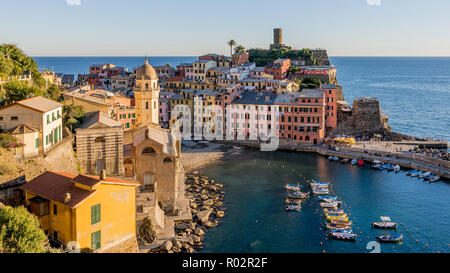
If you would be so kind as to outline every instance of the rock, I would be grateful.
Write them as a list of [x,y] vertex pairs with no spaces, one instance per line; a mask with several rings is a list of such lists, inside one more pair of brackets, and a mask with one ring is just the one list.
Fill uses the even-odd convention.
[[211,191],[217,191],[217,187],[213,185],[207,185],[206,188]]
[[209,196],[205,194],[200,197],[204,200],[209,199]]
[[212,211],[211,209],[206,209],[208,210],[204,210],[197,213],[196,216],[198,220],[199,221],[203,223],[208,221],[210,215]]
[[214,202],[212,199],[209,199],[203,202],[204,207],[205,206],[212,206]]
[[217,201],[214,205],[214,207],[219,207],[223,205],[223,202],[221,201]]
[[225,214],[224,211],[217,211],[215,214],[216,217],[218,218],[222,218],[224,215]]
[[174,244],[170,241],[166,241],[161,245],[161,249],[165,251],[167,251],[171,250],[171,249],[173,245]]
[[182,248],[186,249],[185,250],[190,248],[190,245],[186,243],[183,243],[182,246]]
[[174,240],[173,243],[173,248],[176,248],[181,249],[182,247],[182,243],[180,241],[176,240]]
[[204,189],[199,193],[204,194],[208,194],[208,190]]
[[193,234],[192,236],[191,234],[191,237],[194,243],[197,243],[201,241],[201,237],[197,235]]
[[189,253],[193,253],[194,251],[194,249],[190,247],[187,249],[186,248],[186,252]]
[[222,188],[223,186],[223,184],[217,183],[216,182],[216,187]]
[[202,236],[206,233],[202,230],[204,229],[198,228],[195,229],[195,234],[199,236]]
[[190,206],[192,209],[195,209],[199,206],[195,203],[191,203]]
[[194,223],[180,223],[176,225],[175,224],[175,229],[181,230],[192,229],[196,226],[192,224]]
[[218,224],[218,222],[216,221],[213,222],[209,221],[205,223],[202,224],[205,226],[211,228],[216,227]]
[[181,251],[181,249],[175,246],[173,246],[172,251],[175,253],[180,253]]

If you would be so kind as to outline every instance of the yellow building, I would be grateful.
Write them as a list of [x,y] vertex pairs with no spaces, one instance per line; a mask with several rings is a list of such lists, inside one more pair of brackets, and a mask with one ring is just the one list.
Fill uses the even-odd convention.
[[158,77],[153,67],[149,64],[146,58],[145,64],[137,69],[136,74],[136,87],[134,90],[135,97],[136,115],[136,128],[147,125],[152,124],[159,124],[159,104],[158,104],[160,89],[158,82]]
[[63,104],[66,105],[81,106],[86,114],[95,112],[100,111],[106,114],[106,115],[110,115],[111,111],[111,106],[108,102],[106,98],[95,97],[81,92],[73,91],[75,92],[68,92],[63,94]]
[[28,209],[40,219],[41,227],[50,238],[65,245],[78,246],[82,251],[99,252],[137,252],[137,247],[135,214],[136,216],[135,190],[139,183],[114,178],[72,174],[47,171],[21,187],[25,193]]

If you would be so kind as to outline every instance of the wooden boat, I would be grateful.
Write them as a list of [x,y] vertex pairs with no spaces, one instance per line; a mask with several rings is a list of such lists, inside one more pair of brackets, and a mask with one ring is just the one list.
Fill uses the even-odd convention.
[[341,221],[345,222],[343,221],[348,221],[348,217],[338,216],[326,216],[326,219],[330,221],[335,220]]
[[420,171],[416,170],[411,170],[407,172],[406,171],[406,175],[414,176],[413,175],[413,173],[416,177],[417,176],[416,173]]
[[342,209],[333,209],[323,208],[324,213],[344,213],[344,210]]
[[285,189],[287,190],[296,191],[300,191],[300,186],[298,185],[291,184],[287,184],[286,186],[285,184]]
[[378,241],[382,243],[398,243],[402,241],[403,235],[401,234],[399,235],[382,235],[376,236],[377,240]]
[[422,171],[419,171],[415,172],[409,175],[412,177],[416,177],[422,174]]
[[328,186],[331,184],[327,182],[322,182],[313,180],[310,184],[312,186]]
[[330,156],[327,158],[331,161],[338,161],[339,159],[339,157],[335,156]]
[[297,192],[293,193],[288,194],[289,198],[292,199],[303,199],[309,196],[309,193]]
[[324,214],[328,217],[347,217],[347,214],[345,213],[326,213]]
[[339,229],[332,229],[330,230],[334,233],[352,233],[352,229],[350,228],[341,228]]
[[330,202],[336,201],[337,197],[335,195],[334,197],[328,196],[320,196],[317,198],[321,201]]
[[340,240],[355,241],[357,235],[352,233],[341,233],[331,232],[330,237],[334,239]]
[[299,204],[301,203],[301,199],[294,199],[286,198],[285,201],[287,204]]
[[337,208],[339,204],[338,202],[323,202],[319,204],[321,205],[320,206],[324,208],[332,208],[337,209]]
[[336,225],[343,226],[350,226],[352,223],[352,221],[347,221],[349,220],[345,221],[337,220],[333,220],[329,223]]
[[394,168],[395,166],[391,164],[387,164],[385,165],[384,165],[386,170],[389,172],[392,171],[394,171]]
[[300,211],[301,209],[301,205],[287,205],[286,207],[285,205],[285,210],[288,211]]
[[350,225],[340,225],[329,223],[327,223],[326,226],[328,229],[333,230],[344,230],[349,229]]
[[380,217],[381,221],[382,222],[373,222],[372,224],[372,228],[389,229],[396,229],[397,225],[397,223],[396,222],[392,222],[390,217],[382,216]]
[[314,190],[313,188],[313,193],[316,195],[328,195],[329,193],[329,191],[327,190]]

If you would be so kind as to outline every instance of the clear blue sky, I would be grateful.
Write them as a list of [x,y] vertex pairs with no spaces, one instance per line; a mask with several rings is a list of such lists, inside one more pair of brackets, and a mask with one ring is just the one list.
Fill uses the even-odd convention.
[[298,48],[326,48],[331,56],[450,56],[450,0],[269,0],[119,0],[0,0],[0,43],[16,43],[31,56],[190,56],[213,52],[224,54],[229,52],[226,41],[233,39],[246,47],[268,47],[273,38],[272,28],[282,27],[285,44]]

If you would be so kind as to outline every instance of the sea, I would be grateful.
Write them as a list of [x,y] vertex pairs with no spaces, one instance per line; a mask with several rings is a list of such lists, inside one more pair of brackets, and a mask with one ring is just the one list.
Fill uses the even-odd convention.
[[[407,176],[404,170],[397,173],[373,170],[367,166],[358,167],[329,161],[324,157],[315,154],[286,152],[265,152],[245,150],[239,160],[214,163],[199,171],[224,184],[226,215],[217,227],[206,232],[203,252],[282,253],[366,253],[371,252],[394,253],[407,253],[450,252],[450,184],[447,180],[431,184],[420,179]],[[450,141],[450,57],[330,57],[331,63],[337,68],[339,84],[343,86],[345,100],[350,103],[358,97],[377,97],[385,114],[389,117],[389,123],[394,131],[418,137],[428,137]],[[310,190],[306,181],[311,179],[330,182],[333,195],[343,202],[343,208],[353,222],[353,230],[358,236],[356,242],[335,241],[328,238],[324,229],[324,221],[317,197],[313,196],[303,201],[301,212],[284,212],[285,184],[299,184],[306,191]],[[88,73],[89,65],[97,63],[111,63],[129,68],[130,71],[144,62],[144,57],[34,57],[40,68],[68,74]],[[150,57],[149,62],[155,66],[168,64],[175,66],[181,62],[188,63],[194,61],[197,57]],[[391,231],[372,229],[371,222],[378,221],[380,216],[388,216],[399,224],[397,230]],[[376,236],[384,234],[402,234],[404,238],[401,244],[376,244]]]

